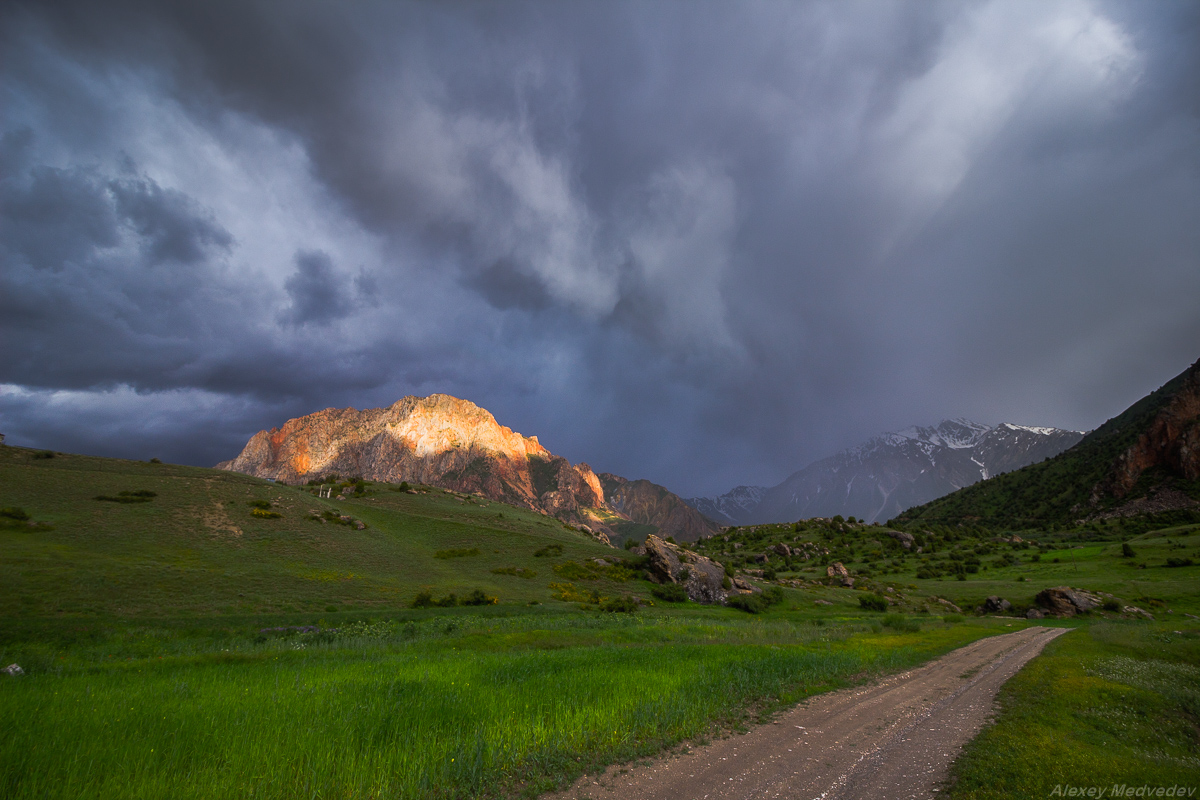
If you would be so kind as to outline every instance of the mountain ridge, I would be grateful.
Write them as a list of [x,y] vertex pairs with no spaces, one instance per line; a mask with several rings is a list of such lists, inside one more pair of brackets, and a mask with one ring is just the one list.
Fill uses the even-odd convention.
[[1100,426],[1073,447],[1051,459],[1007,473],[993,481],[970,487],[903,512],[896,522],[944,522],[980,520],[1013,525],[1057,525],[1108,518],[1200,509],[1200,359],[1189,368]]
[[710,517],[728,525],[764,524],[813,517],[853,516],[869,522],[884,521],[906,510],[971,484],[1059,453],[1083,439],[1084,432],[1002,423],[993,427],[959,418],[928,426],[912,426],[900,431],[884,433],[796,471],[774,487],[742,486],[716,498],[688,498],[688,503]]
[[585,463],[574,464],[548,451],[535,436],[525,436],[499,424],[491,413],[469,401],[442,393],[423,397],[407,396],[382,409],[329,408],[289,420],[283,426],[255,433],[235,459],[217,464],[217,468],[293,484],[333,474],[397,483],[404,481],[426,484],[482,496],[552,516],[585,527],[608,540],[616,536],[614,524],[625,521],[657,526],[664,534],[689,541],[717,530],[716,526],[663,487],[647,482],[634,482],[641,490],[665,497],[663,508],[618,500],[617,506],[632,508],[632,515],[613,506],[595,472]]

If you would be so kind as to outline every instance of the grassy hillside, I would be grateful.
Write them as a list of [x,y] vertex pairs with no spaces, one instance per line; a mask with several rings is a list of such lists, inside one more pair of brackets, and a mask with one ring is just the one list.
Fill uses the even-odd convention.
[[[0,447],[0,506],[20,508],[37,526],[12,520],[0,529],[5,559],[0,564],[0,615],[7,617],[73,615],[149,616],[286,613],[310,611],[395,608],[408,605],[422,589],[432,591],[437,600],[452,592],[461,597],[477,589],[505,603],[555,602],[551,582],[563,583],[552,567],[615,552],[556,520],[531,512],[435,488],[417,487],[415,495],[385,484],[370,484],[351,500],[320,500],[307,488],[290,487],[238,474],[207,469],[60,454],[50,459],[23,448]],[[101,495],[121,500],[121,493],[153,492],[140,503],[93,499]],[[623,582],[599,581],[605,594],[625,588]],[[554,558],[534,555],[549,545],[562,547]]]
[[[1022,609],[1040,588],[1067,583],[1150,608],[1160,623],[1129,620],[1109,611],[1058,623],[1086,627],[1094,622],[1195,631],[1185,614],[1200,612],[1200,536],[1193,525],[1158,531],[1129,521],[1056,532],[1035,544],[999,541],[991,529],[912,525],[916,549],[904,550],[883,528],[830,520],[735,530],[689,545],[774,594],[778,602],[742,610],[661,599],[641,576],[639,558],[538,514],[438,489],[370,484],[291,488],[223,471],[0,448],[0,664],[20,663],[23,676],[0,675],[0,795],[13,798],[242,797],[291,798],[531,796],[612,762],[652,756],[671,746],[739,729],[809,695],[908,667],[978,638],[1024,626],[1025,619],[976,617],[969,610],[987,595],[1000,594]],[[857,578],[853,589],[829,585],[824,570],[838,560]],[[782,557],[768,548],[783,541],[810,555]],[[1052,706],[1061,698],[1051,688],[1036,699]],[[351,499],[320,499],[322,488]]]
[[[1112,497],[1101,497],[1099,506],[1090,505],[1093,490],[1108,474],[1118,456],[1136,443],[1139,437],[1192,373],[1194,366],[1175,378],[1090,434],[1074,447],[1048,460],[983,481],[921,506],[907,510],[892,521],[898,524],[973,521],[1012,527],[1045,527],[1063,525],[1111,507],[1117,503]],[[1171,478],[1157,469],[1146,473],[1127,499],[1145,495],[1150,488],[1168,480],[1200,501],[1200,481],[1187,482]]]
[[[1000,534],[982,527],[910,526],[914,542],[909,550],[886,533],[894,528],[833,520],[812,520],[791,525],[762,525],[735,529],[697,544],[696,551],[728,564],[737,572],[799,590],[810,603],[820,598],[838,602],[867,593],[887,595],[892,611],[922,614],[946,613],[938,598],[949,600],[969,613],[993,594],[1012,602],[1015,613],[1025,613],[1039,591],[1048,587],[1066,585],[1112,594],[1124,604],[1140,606],[1160,614],[1200,613],[1200,523],[1149,529],[1145,520],[1113,520],[1049,533],[1022,531],[1024,535]],[[828,565],[841,562],[855,579],[855,590],[826,588]],[[780,542],[813,554],[810,558],[781,556],[770,548]],[[1133,555],[1124,555],[1127,543]]]

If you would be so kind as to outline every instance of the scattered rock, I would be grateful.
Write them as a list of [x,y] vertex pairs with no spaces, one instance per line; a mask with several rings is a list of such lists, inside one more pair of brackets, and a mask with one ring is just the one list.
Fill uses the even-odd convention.
[[1097,595],[1068,587],[1067,586],[1049,588],[1039,592],[1035,599],[1037,606],[1046,610],[1051,615],[1059,617],[1066,617],[1073,616],[1078,613],[1090,611],[1100,606],[1101,600]]
[[1154,617],[1151,613],[1141,608],[1134,606],[1126,606],[1122,609],[1124,613],[1141,617],[1153,621]]
[[792,549],[787,545],[783,543],[778,543],[770,549],[781,557],[791,557],[793,553]]
[[1030,608],[1025,615],[1026,619],[1040,619],[1045,616],[1045,612],[1040,609],[1036,608]]
[[822,599],[817,599],[813,602],[818,605],[832,605],[834,604],[830,601]]
[[735,578],[731,581],[733,586],[738,592],[743,594],[760,592],[760,590],[752,584],[741,578]]
[[754,562],[762,564],[768,563],[770,557],[765,553],[754,555]]
[[912,534],[905,532],[888,530],[883,533],[888,536],[898,541],[906,549],[911,549],[915,541]]
[[14,663],[1,670],[6,674],[13,676],[19,676],[24,674],[24,671],[18,664]]
[[357,530],[364,530],[366,527],[365,523],[357,519],[354,523],[354,528]]
[[1006,612],[1012,607],[1010,602],[998,596],[989,596],[978,609],[980,613],[988,613],[993,614]]
[[941,598],[935,598],[938,603],[946,607],[946,609],[954,613],[961,613],[961,608],[947,599]]
[[827,577],[840,581],[841,585],[847,587],[853,587],[854,581],[846,567],[840,562],[835,562],[827,567]]

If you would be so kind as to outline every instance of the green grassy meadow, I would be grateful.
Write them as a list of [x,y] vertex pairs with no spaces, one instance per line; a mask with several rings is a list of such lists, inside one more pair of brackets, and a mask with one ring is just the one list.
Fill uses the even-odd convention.
[[1016,797],[1049,797],[1062,786],[1102,787],[1110,797],[1114,786],[1196,787],[1200,768],[1197,723],[1200,719],[1200,633],[1195,626],[1107,622],[1087,626],[1057,639],[1001,689],[999,721],[974,740],[954,766],[949,796],[958,800],[998,800]]
[[[1163,660],[1154,636],[1196,637],[1198,566],[1166,567],[1166,560],[1200,556],[1196,526],[1137,531],[1057,531],[1034,544],[1001,542],[993,532],[914,528],[924,552],[904,551],[878,527],[824,521],[732,531],[690,546],[765,587],[779,587],[783,600],[759,613],[654,600],[637,558],[543,515],[435,488],[339,483],[351,500],[320,499],[316,487],[291,487],[209,469],[0,448],[0,665],[21,664],[24,676],[0,675],[0,796],[16,798],[267,797],[371,798],[532,796],[608,764],[649,757],[670,747],[736,731],[804,697],[909,667],[982,637],[1038,623],[1078,626],[1018,677],[1066,668],[1113,647],[1137,663]],[[1041,587],[1065,584],[1110,593],[1155,613],[1157,624],[1102,611],[1069,622],[977,617],[970,611],[981,598],[998,593],[1022,610]],[[1048,730],[1067,723],[1076,684],[1043,678],[1034,691],[1012,690],[998,724],[1046,709]],[[1195,720],[1195,705],[1178,706],[1163,681],[1144,685],[1146,719]],[[779,540],[829,551],[808,560],[752,557]],[[967,792],[1005,764],[967,760],[954,791]],[[855,589],[826,585],[825,566],[840,559],[857,575]],[[886,613],[866,610],[859,601],[869,594],[891,599]],[[1180,644],[1172,663],[1196,665],[1196,650]],[[1180,745],[1196,747],[1195,729],[1179,723]],[[1091,762],[1079,760],[1063,774],[1084,775]],[[963,606],[964,614],[950,613],[939,597]],[[605,598],[637,600],[608,607]]]

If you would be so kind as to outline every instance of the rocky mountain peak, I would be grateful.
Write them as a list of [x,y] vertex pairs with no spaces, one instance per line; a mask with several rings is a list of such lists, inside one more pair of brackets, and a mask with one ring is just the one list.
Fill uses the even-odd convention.
[[[643,481],[611,503],[600,478],[586,463],[575,465],[547,450],[534,435],[527,437],[498,423],[491,413],[467,400],[442,393],[425,397],[407,396],[383,409],[330,408],[288,421],[282,426],[255,434],[236,458],[217,467],[289,483],[299,483],[333,474],[396,483],[408,481],[479,494],[492,499],[541,512],[605,535],[614,533],[610,523],[626,520],[658,526],[663,534],[691,540],[716,528],[664,488]],[[625,478],[606,476],[627,484]]]

